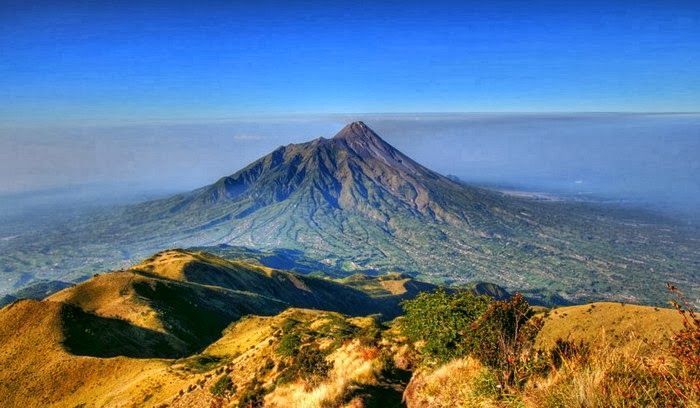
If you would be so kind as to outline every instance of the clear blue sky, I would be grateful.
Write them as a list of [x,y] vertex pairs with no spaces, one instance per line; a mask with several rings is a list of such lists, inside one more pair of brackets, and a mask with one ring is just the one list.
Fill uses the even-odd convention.
[[700,4],[696,1],[557,1],[545,2],[505,1],[456,2],[364,1],[343,2],[197,1],[190,2],[28,1],[0,1],[0,123],[24,124],[206,119],[256,114],[351,112],[532,111],[700,111]]

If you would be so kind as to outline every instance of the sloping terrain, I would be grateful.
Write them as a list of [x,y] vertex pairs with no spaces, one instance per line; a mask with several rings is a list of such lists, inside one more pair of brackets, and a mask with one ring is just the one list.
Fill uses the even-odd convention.
[[[602,300],[663,304],[664,282],[673,281],[695,299],[699,288],[700,242],[696,232],[650,214],[617,207],[567,202],[546,202],[521,198],[461,184],[423,167],[384,141],[361,121],[344,127],[335,137],[281,147],[234,174],[195,191],[108,212],[43,233],[39,237],[28,234],[0,244],[0,261],[11,282],[28,271],[34,279],[60,276],[63,280],[104,269],[170,247],[237,245],[290,254],[301,253],[305,259],[315,259],[318,264],[306,263],[306,272],[352,273],[365,271],[402,272],[434,282],[462,284],[477,281],[495,282],[511,291],[517,290],[548,304]],[[290,261],[282,255],[275,260]]]
[[[217,362],[208,367],[208,374],[202,375],[202,384],[174,398],[172,407],[208,406],[220,399],[226,406],[255,401],[268,407],[293,407],[344,406],[352,401],[352,392],[363,387],[380,383],[386,363],[382,361],[376,341],[380,328],[372,318],[350,318],[334,313],[301,309],[290,309],[273,317],[249,317],[231,326],[220,339],[202,353]],[[235,386],[235,391],[225,393],[219,399],[211,388],[224,377],[228,377]],[[297,366],[309,348],[326,357],[313,364]],[[297,339],[293,345],[290,339]],[[400,393],[394,396],[400,399]]]
[[[271,382],[283,372],[296,375],[282,364],[272,371],[269,363],[281,341],[283,323],[294,320],[294,335],[303,336],[303,343],[321,347],[336,359],[345,359],[335,367],[346,367],[350,361],[357,361],[359,372],[374,375],[375,370],[363,363],[368,358],[378,364],[378,355],[363,357],[361,344],[341,346],[342,340],[366,332],[373,337],[379,333],[378,323],[372,318],[349,318],[334,312],[306,309],[289,309],[294,306],[341,311],[351,315],[383,314],[385,319],[398,314],[398,302],[415,293],[372,294],[329,280],[302,276],[240,261],[230,261],[206,253],[171,250],[159,253],[129,269],[96,275],[87,281],[55,293],[43,301],[18,300],[0,310],[0,398],[5,406],[158,406],[164,402],[186,407],[196,402],[216,400],[209,390],[216,369],[217,377],[228,367],[236,366],[235,379],[240,387],[254,387],[266,377],[258,375],[260,370],[267,370]],[[349,384],[342,383],[332,394],[339,398]],[[411,285],[410,281],[402,278],[394,286]],[[255,317],[251,315],[275,315],[288,309],[277,317]],[[335,375],[344,380],[347,371]],[[424,289],[435,288],[425,283]]]
[[415,296],[419,290],[433,290],[433,285],[415,282],[405,277],[368,278],[375,286],[388,285],[395,287],[405,286],[412,289],[389,293],[374,293],[326,279],[304,276],[261,266],[238,260],[227,260],[207,253],[178,250],[168,250],[159,253],[128,269],[96,275],[87,281],[59,291],[38,304],[57,304],[58,316],[66,323],[61,326],[64,346],[73,354],[101,357],[123,356],[138,357],[180,357],[202,349],[220,336],[222,330],[230,323],[250,314],[272,315],[292,306],[339,312],[354,316],[376,314],[390,320],[400,313],[400,300]]
[[557,308],[548,313],[545,319],[545,324],[538,338],[539,346],[546,348],[552,347],[557,339],[563,339],[577,342],[582,341],[591,344],[600,344],[604,343],[617,347],[633,346],[640,347],[643,343],[651,347],[667,341],[673,334],[682,328],[682,321],[677,311],[673,309],[643,306],[619,303],[598,302],[589,304]]
[[683,319],[676,310],[618,303],[601,302],[560,308],[545,312],[544,325],[536,338],[535,349],[540,351],[539,358],[551,358],[557,349],[556,357],[537,370],[537,363],[531,363],[528,382],[504,398],[500,396],[493,370],[473,356],[461,357],[436,366],[424,366],[416,370],[404,393],[406,406],[410,408],[434,407],[439,408],[464,407],[564,407],[699,406],[697,379],[686,373],[671,353],[672,336],[683,328]]
[[[177,378],[169,374],[167,368],[168,364],[161,360],[153,359],[138,359],[122,357],[110,358],[99,358],[73,355],[64,346],[64,327],[70,324],[70,319],[65,321],[68,305],[47,301],[22,300],[0,310],[0,387],[0,399],[6,407],[54,406],[73,407],[88,401],[91,406],[127,406],[143,400],[142,390],[156,383],[167,389],[169,383]],[[123,336],[129,334],[121,331],[124,327],[107,327],[103,325],[99,329],[114,342],[124,340]]]
[[[101,407],[158,407],[162,406],[185,407],[235,406],[243,400],[279,407],[319,407],[323,402],[343,404],[350,393],[367,385],[374,385],[381,381],[384,364],[376,346],[365,342],[360,338],[367,333],[379,333],[377,324],[372,318],[351,318],[335,313],[303,309],[290,309],[274,317],[249,316],[231,325],[219,340],[198,354],[183,359],[101,358],[76,356],[63,349],[61,332],[61,304],[56,302],[21,301],[0,311],[0,338],[4,342],[0,352],[0,396],[4,406]],[[280,352],[281,345],[290,333],[299,333],[302,337],[297,348],[313,348],[324,354],[329,368],[307,389],[303,384],[315,373],[302,371],[296,365],[294,357]],[[219,393],[214,387],[224,376],[232,382]],[[12,336],[11,330],[22,330],[23,336]],[[116,342],[120,340],[118,333],[110,332]],[[400,392],[393,396],[400,400]]]
[[[176,357],[192,353],[214,340],[230,322],[250,313],[273,314],[287,307],[286,303],[252,293],[143,276],[132,270],[105,274],[51,296],[47,300],[75,306],[75,311],[65,318],[73,323],[66,327],[66,347],[75,354],[108,357],[115,355],[123,355],[135,357]],[[142,333],[140,340],[126,335],[125,340],[134,339],[132,346],[126,347],[99,328],[104,325],[122,326],[122,331],[128,329]]]
[[[373,317],[353,317],[329,311],[285,307],[280,313],[268,312],[278,304],[254,303],[261,309],[243,317],[226,314],[226,309],[240,310],[251,298],[213,298],[214,286],[191,283],[187,279],[205,280],[202,268],[212,268],[206,274],[224,274],[236,264],[202,253],[179,251],[163,252],[137,265],[147,273],[125,271],[103,274],[42,301],[20,300],[0,310],[0,398],[4,406],[89,407],[238,407],[255,406],[278,407],[401,407],[404,396],[409,406],[469,406],[471,402],[487,406],[505,406],[505,402],[473,395],[474,382],[485,370],[477,361],[460,359],[435,368],[421,368],[412,375],[400,361],[411,358],[395,324],[387,328]],[[681,327],[679,315],[675,311],[642,306],[601,303],[554,309],[549,313],[538,339],[540,346],[549,349],[554,339],[584,340],[594,344],[603,337],[614,343],[614,351],[633,349],[638,357],[651,358],[662,354],[670,333]],[[372,282],[370,277],[349,278],[380,297],[404,291],[410,282],[395,276]],[[259,286],[273,270],[256,271],[254,267],[238,264],[241,281]],[[230,315],[231,321],[214,336],[206,334],[209,326],[201,327],[192,319],[218,321]],[[538,406],[540,394],[551,383],[542,383],[541,387],[525,391],[525,406]],[[139,285],[156,285],[156,292],[139,292]],[[184,266],[193,263],[200,265],[193,274]],[[212,306],[221,301],[228,307],[218,309]]]

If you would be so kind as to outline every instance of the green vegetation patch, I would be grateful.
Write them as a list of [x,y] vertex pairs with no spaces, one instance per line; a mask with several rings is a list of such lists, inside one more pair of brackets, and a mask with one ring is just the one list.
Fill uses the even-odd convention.
[[194,356],[185,360],[184,365],[185,369],[192,372],[199,373],[206,372],[227,362],[224,358],[216,356],[202,354],[200,355]]
[[405,335],[413,342],[423,342],[421,352],[431,359],[443,362],[451,359],[469,354],[477,341],[472,324],[487,310],[490,301],[490,297],[475,295],[469,291],[450,294],[443,290],[439,290],[432,293],[421,293],[414,299],[403,302],[405,317],[402,322],[402,328]]
[[215,382],[210,388],[211,394],[218,397],[222,397],[229,394],[234,394],[236,391],[236,386],[228,375],[224,375]]

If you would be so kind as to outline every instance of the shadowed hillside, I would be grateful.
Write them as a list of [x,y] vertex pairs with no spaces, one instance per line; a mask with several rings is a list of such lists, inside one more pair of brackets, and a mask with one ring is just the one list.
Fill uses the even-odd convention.
[[[233,322],[251,322],[243,316],[260,315],[275,315],[291,307],[335,310],[351,315],[377,314],[387,320],[400,312],[399,302],[416,294],[416,290],[402,290],[397,293],[370,293],[326,279],[307,277],[235,260],[227,260],[205,253],[180,250],[170,250],[159,253],[127,270],[99,274],[85,282],[62,290],[42,301],[18,300],[0,310],[0,399],[11,406],[24,404],[73,407],[84,403],[88,406],[142,405],[156,394],[162,399],[171,400],[182,390],[200,381],[196,373],[211,367],[221,368],[239,354],[246,352],[249,343],[236,337],[233,341],[225,328]],[[331,316],[333,324],[325,335],[330,336],[337,330],[354,332],[359,329],[345,323],[347,318],[334,313],[308,310],[300,313],[309,325],[320,316]],[[373,283],[378,287],[387,282],[392,287],[420,287],[427,290],[434,289],[432,285],[415,283],[405,278],[389,277]],[[259,337],[267,325],[249,326]],[[286,314],[271,321],[284,321]],[[239,346],[231,351],[231,340]],[[367,320],[373,327],[378,324],[372,319]],[[263,353],[256,358],[262,359],[269,354]],[[228,350],[220,357],[222,347]]]
[[[559,400],[571,402],[571,387],[581,387],[599,398],[619,397],[618,390],[603,389],[594,382],[580,383],[600,373],[602,382],[616,377],[637,398],[656,383],[628,383],[656,372],[630,361],[658,364],[664,359],[670,362],[669,339],[683,327],[680,315],[673,310],[615,303],[598,303],[531,312],[545,320],[536,339],[528,385],[504,399],[493,382],[498,371],[473,358],[452,353],[466,350],[456,342],[441,350],[451,353],[446,360],[431,358],[424,340],[414,341],[407,330],[409,318],[423,320],[418,329],[438,328],[430,337],[437,341],[460,341],[479,329],[466,318],[472,300],[485,307],[508,304],[514,300],[493,284],[478,284],[473,291],[446,290],[434,292],[435,287],[398,274],[374,277],[358,274],[336,281],[302,276],[238,260],[227,260],[202,252],[171,250],[157,254],[127,270],[100,274],[83,283],[58,292],[43,301],[18,300],[0,310],[0,399],[6,406],[95,407],[249,407],[347,407],[499,406],[556,407]],[[404,305],[405,315],[391,321],[385,320],[398,314],[400,300],[414,298],[425,310]],[[565,365],[549,366],[556,350],[569,361]],[[504,296],[500,303],[477,295],[478,291]],[[643,401],[679,400],[677,396],[652,396]],[[585,367],[577,356],[585,351]],[[496,344],[484,337],[484,345]]]
[[67,288],[48,297],[46,301],[59,305],[58,317],[63,323],[61,327],[65,348],[73,354],[101,357],[123,356],[144,358],[184,356],[200,350],[218,338],[228,324],[250,314],[274,315],[289,307],[298,307],[334,311],[356,316],[360,315],[379,314],[385,319],[391,319],[400,313],[399,301],[415,296],[421,290],[433,290],[434,286],[402,277],[368,278],[367,284],[378,287],[407,288],[385,293],[359,288],[325,279],[303,276],[235,260],[227,260],[206,253],[180,250],[170,250],[159,253],[127,270],[96,275],[86,282]]

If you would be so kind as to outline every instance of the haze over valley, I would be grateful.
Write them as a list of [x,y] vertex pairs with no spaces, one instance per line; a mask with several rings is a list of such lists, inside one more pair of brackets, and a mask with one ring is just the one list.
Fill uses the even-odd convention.
[[625,202],[662,211],[682,219],[694,220],[700,211],[700,187],[696,178],[700,172],[697,157],[700,150],[700,116],[691,114],[463,114],[416,114],[386,115],[310,115],[272,118],[224,119],[214,122],[94,125],[85,127],[26,128],[0,127],[0,167],[0,205],[4,215],[17,214],[19,207],[41,206],[42,198],[51,207],[55,204],[135,202],[154,196],[197,188],[224,174],[230,173],[279,146],[334,133],[346,123],[358,119],[366,121],[390,142],[423,164],[443,174],[456,176],[467,182],[592,199]]

